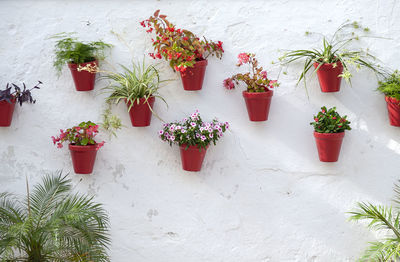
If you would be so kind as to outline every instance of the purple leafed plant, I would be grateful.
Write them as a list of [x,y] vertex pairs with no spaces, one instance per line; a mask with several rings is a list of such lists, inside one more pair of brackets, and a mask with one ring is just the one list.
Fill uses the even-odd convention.
[[29,89],[27,89],[25,83],[23,83],[23,89],[15,84],[11,84],[7,83],[6,87],[4,90],[0,90],[0,101],[6,100],[8,103],[12,103],[14,99],[21,107],[24,102],[34,103],[37,101],[32,98],[31,91],[34,89],[40,89],[39,85],[43,84],[41,83],[43,82],[39,81],[38,82],[33,88]]

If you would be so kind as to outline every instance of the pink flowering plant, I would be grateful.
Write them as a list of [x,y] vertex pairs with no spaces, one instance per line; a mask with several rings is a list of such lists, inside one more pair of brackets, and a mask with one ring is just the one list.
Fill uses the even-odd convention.
[[315,116],[314,117],[314,121],[309,124],[314,126],[314,128],[315,132],[322,133],[338,133],[343,132],[346,130],[351,130],[350,125],[351,121],[350,123],[347,119],[346,120],[347,116],[342,117],[336,112],[336,108],[335,107],[328,109],[325,106],[321,107],[321,111]]
[[221,41],[215,42],[207,40],[204,36],[202,40],[193,33],[187,30],[177,28],[166,19],[167,15],[161,15],[159,10],[157,10],[154,15],[145,20],[140,22],[142,27],[147,28],[146,33],[155,33],[156,37],[152,39],[154,49],[155,53],[148,53],[154,59],[161,59],[163,58],[168,61],[171,68],[175,71],[185,72],[187,67],[193,67],[196,61],[207,59],[207,57],[211,55],[221,59],[223,51],[224,52]]
[[98,130],[99,126],[91,121],[82,122],[77,126],[75,126],[66,130],[60,130],[60,135],[56,137],[52,136],[52,138],[54,145],[57,145],[57,148],[62,148],[64,142],[68,141],[70,144],[80,146],[97,145],[97,150],[103,146],[105,142],[104,141],[97,143],[94,139],[97,134],[98,134]]
[[247,86],[247,92],[267,92],[275,87],[279,85],[277,80],[272,80],[268,79],[267,75],[267,71],[265,71],[262,67],[258,67],[258,62],[256,58],[255,59],[255,54],[249,53],[240,53],[238,56],[238,61],[237,66],[239,67],[243,65],[249,65],[249,72],[244,74],[240,73],[233,76],[224,80],[223,83],[224,87],[228,89],[234,89],[236,84],[237,86],[240,82],[244,82]]
[[164,124],[163,129],[159,131],[159,135],[162,140],[168,142],[172,147],[172,144],[185,145],[188,147],[196,145],[199,149],[206,148],[209,144],[213,143],[215,145],[218,140],[222,137],[224,132],[230,127],[228,122],[223,123],[218,121],[215,119],[211,122],[203,122],[197,109],[189,118],[184,118],[182,121],[169,123]]

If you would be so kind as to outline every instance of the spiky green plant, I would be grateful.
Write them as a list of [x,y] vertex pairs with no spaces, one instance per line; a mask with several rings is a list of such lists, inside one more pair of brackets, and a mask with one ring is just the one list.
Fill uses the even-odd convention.
[[[154,115],[158,117],[149,104],[148,99],[152,96],[159,98],[166,104],[165,100],[158,92],[161,84],[170,80],[161,80],[158,70],[154,65],[146,65],[144,59],[142,63],[133,64],[131,69],[121,65],[123,72],[119,73],[109,72],[105,72],[105,75],[101,78],[111,80],[110,84],[102,90],[109,95],[106,100],[107,104],[117,104],[121,101],[129,103],[128,111],[132,108],[135,103],[139,104],[140,99],[144,98],[147,104]],[[114,133],[116,129],[119,129],[118,123],[120,123],[116,117],[117,116],[110,116],[110,112],[107,108],[104,115],[104,119],[113,120],[114,125],[110,125],[110,121],[106,122],[108,123],[102,126]]]
[[67,33],[63,32],[55,35],[50,38],[58,39],[55,45],[55,49],[54,50],[55,56],[53,64],[58,74],[60,74],[65,63],[70,63],[79,64],[89,62],[96,60],[103,60],[105,56],[103,51],[108,48],[112,47],[112,45],[105,43],[101,41],[95,41],[86,43],[78,41],[77,37],[73,37],[73,33]]
[[27,197],[23,200],[18,199],[14,194],[0,193],[0,261],[52,262],[79,261],[85,262],[94,261],[109,261],[107,251],[110,240],[108,232],[109,228],[109,219],[101,205],[93,202],[92,197],[85,195],[73,194],[71,182],[61,171],[54,175],[48,174],[43,177],[41,183],[36,185],[31,192],[27,183]]
[[379,84],[378,91],[379,91],[389,97],[396,98],[394,99],[400,100],[400,72],[396,69],[392,74],[386,77],[385,80],[379,82]]
[[[361,26],[358,22],[348,22],[348,21],[340,25],[331,38],[324,36],[322,40],[322,48],[318,49],[314,48],[310,49],[291,50],[286,52],[283,56],[279,58],[282,65],[287,65],[298,60],[305,59],[303,69],[298,79],[297,85],[303,80],[306,88],[306,74],[312,69],[315,62],[320,64],[318,66],[313,72],[317,72],[322,65],[328,63],[336,67],[337,63],[341,62],[343,66],[343,73],[339,76],[343,78],[351,84],[351,79],[352,75],[350,71],[350,66],[354,66],[357,70],[363,67],[370,69],[378,75],[383,75],[383,69],[374,61],[378,60],[366,50],[361,49],[352,51],[348,50],[349,44],[363,37],[370,37],[366,35],[357,35],[354,31],[361,31],[365,34],[369,32],[369,29]],[[306,31],[306,35],[313,34]]]
[[374,205],[370,203],[361,202],[357,203],[358,208],[349,213],[351,214],[350,220],[357,221],[361,221],[365,220],[369,222],[368,228],[375,230],[386,232],[386,237],[371,243],[359,261],[400,261],[400,186],[396,183],[394,189],[396,195],[394,201],[394,207],[392,206],[387,207],[382,205]]

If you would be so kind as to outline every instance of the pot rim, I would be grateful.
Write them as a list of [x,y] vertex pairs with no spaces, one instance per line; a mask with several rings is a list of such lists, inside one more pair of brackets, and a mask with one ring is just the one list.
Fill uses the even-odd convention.
[[400,104],[400,100],[397,99],[392,97],[388,96],[385,95],[385,100],[386,102],[399,105]]
[[[337,66],[336,68],[333,68],[333,65],[334,63],[323,63],[321,67],[320,66],[320,70],[321,68],[328,69],[335,69],[337,68],[342,69],[343,67],[342,63],[339,61],[335,63],[338,65]],[[313,64],[316,69],[320,63],[318,62],[314,62]]]
[[[199,66],[207,66],[208,64],[208,60],[206,59],[202,59],[204,60],[195,61],[197,62],[193,65],[196,66],[196,65]],[[190,67],[188,68],[192,68],[194,67]]]
[[320,139],[332,140],[341,139],[345,136],[345,131],[337,133],[321,133],[314,131],[314,137]]
[[[148,100],[148,101],[153,100],[155,99],[155,95],[154,97],[153,95],[149,97]],[[141,102],[145,100],[145,99],[146,98],[139,98],[139,103],[143,103]],[[125,97],[124,99],[126,104],[129,104],[131,102],[129,101],[128,101]]]
[[[187,145],[188,144],[183,144],[179,146],[181,148],[179,149],[184,149],[185,151],[190,150],[197,150],[198,152],[199,148],[197,148],[197,145],[191,145],[186,149],[185,149]],[[209,148],[210,144],[206,146],[205,150],[207,150]],[[201,148],[202,150],[205,148]]]
[[74,63],[67,63],[68,65],[68,67],[72,68],[76,68],[80,65],[85,65],[89,64],[94,63],[97,65],[98,64],[98,60],[96,58],[95,60],[88,62],[76,64]]
[[69,144],[69,149],[72,151],[97,151],[97,148],[98,144],[96,143],[92,145],[87,145],[85,146]]
[[273,90],[267,90],[269,91],[261,92],[251,92],[243,91],[242,93],[243,97],[252,99],[250,98],[256,99],[272,97],[273,95]]

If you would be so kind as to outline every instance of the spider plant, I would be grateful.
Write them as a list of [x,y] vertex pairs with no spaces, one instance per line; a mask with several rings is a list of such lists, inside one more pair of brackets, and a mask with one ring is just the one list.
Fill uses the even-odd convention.
[[9,193],[0,193],[0,261],[9,261],[43,262],[50,261],[110,261],[106,251],[110,242],[108,231],[109,225],[108,217],[101,205],[93,202],[91,197],[86,195],[72,194],[72,181],[60,172],[56,174],[48,174],[43,177],[41,183],[36,185],[31,192],[27,183],[27,197],[22,200]]
[[[161,99],[166,104],[167,104],[165,100],[158,92],[161,84],[170,80],[161,80],[158,69],[152,65],[146,65],[144,59],[142,63],[133,64],[131,69],[121,65],[123,71],[119,73],[110,72],[106,72],[102,78],[107,79],[111,81],[109,85],[102,90],[109,95],[106,99],[107,105],[117,104],[122,100],[128,104],[128,112],[131,110],[135,103],[140,104],[140,99],[145,98],[144,103],[146,103],[153,114],[159,118],[159,117],[153,110],[148,101],[149,97],[155,97]],[[108,120],[109,124],[103,124],[103,127],[107,130],[115,134],[114,130],[118,130],[121,126],[120,121],[114,116],[110,116],[110,109],[108,106],[102,118]]]
[[394,189],[396,195],[394,201],[395,207],[389,207],[381,205],[374,205],[370,203],[361,202],[357,203],[358,207],[353,211],[349,213],[351,214],[350,220],[359,221],[363,221],[365,220],[369,222],[368,226],[370,229],[382,231],[388,234],[380,240],[371,243],[359,261],[399,261],[400,257],[400,186],[396,183]]
[[[378,60],[366,50],[349,50],[349,45],[353,42],[358,40],[363,37],[371,37],[366,35],[369,31],[368,27],[363,27],[357,22],[349,22],[347,21],[339,26],[331,38],[329,38],[323,35],[322,44],[322,48],[303,49],[297,50],[289,50],[281,57],[279,59],[282,65],[287,65],[298,60],[305,60],[303,68],[297,83],[298,85],[302,79],[304,81],[304,85],[306,88],[306,75],[312,68],[314,63],[318,63],[318,65],[313,72],[317,72],[323,64],[332,64],[334,68],[340,63],[343,65],[343,72],[339,76],[345,79],[351,86],[351,79],[352,75],[350,71],[350,66],[354,66],[358,71],[361,67],[365,67],[371,70],[378,75],[383,75],[383,69],[374,61]],[[354,32],[361,30],[365,35],[358,35]],[[314,33],[306,32],[306,36]]]

